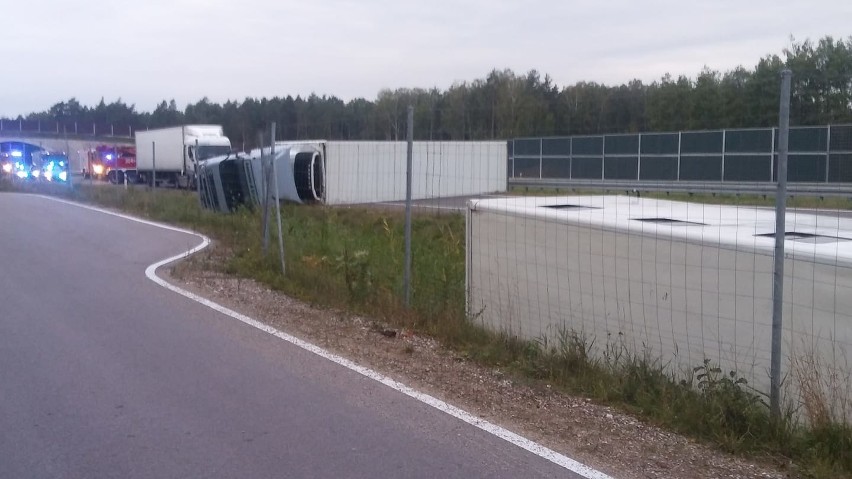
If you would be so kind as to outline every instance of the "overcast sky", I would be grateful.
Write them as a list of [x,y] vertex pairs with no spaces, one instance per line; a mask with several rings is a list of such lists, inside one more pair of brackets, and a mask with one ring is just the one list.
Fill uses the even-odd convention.
[[617,85],[635,78],[651,83],[666,73],[694,76],[705,66],[724,72],[740,65],[752,68],[763,55],[781,54],[791,39],[848,38],[852,33],[852,1],[736,0],[671,1],[655,0],[420,0],[0,0],[0,60],[0,117],[45,110],[53,104],[74,97],[87,106],[120,98],[140,111],[151,111],[160,100],[175,98],[180,108],[205,96],[216,101],[316,93],[334,95],[346,100],[358,97],[374,99],[381,88],[417,87],[445,89],[454,83],[482,78],[493,68],[509,68],[520,74],[533,69],[551,76],[560,87],[585,80]]

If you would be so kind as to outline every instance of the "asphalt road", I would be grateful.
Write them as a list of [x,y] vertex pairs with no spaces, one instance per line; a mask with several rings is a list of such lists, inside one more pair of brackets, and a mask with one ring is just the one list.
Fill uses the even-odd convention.
[[0,478],[164,478],[223,477],[246,478],[341,478],[428,477],[491,478],[580,477],[561,467],[358,374],[158,286],[143,275],[149,264],[200,244],[199,238],[33,196],[0,192]]

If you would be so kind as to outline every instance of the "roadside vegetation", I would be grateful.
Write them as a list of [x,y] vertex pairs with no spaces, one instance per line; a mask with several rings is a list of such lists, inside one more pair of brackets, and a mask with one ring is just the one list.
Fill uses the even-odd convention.
[[[212,237],[220,263],[207,265],[232,275],[255,279],[275,289],[321,307],[339,308],[366,315],[394,326],[434,337],[463,357],[511,372],[520,380],[543,383],[629,411],[643,419],[716,446],[729,452],[774,462],[790,468],[792,474],[810,477],[852,477],[852,418],[838,418],[823,414],[808,414],[809,424],[800,423],[789,409],[779,423],[771,422],[764,397],[749,390],[734,372],[718,370],[712,363],[697,364],[690,377],[672,377],[657,358],[629,352],[618,338],[588,338],[564,330],[555,341],[521,341],[481,329],[465,312],[465,226],[462,215],[415,215],[413,223],[413,302],[409,310],[402,301],[403,221],[402,211],[281,205],[288,274],[282,277],[273,228],[270,253],[263,255],[260,212],[246,209],[227,215],[200,210],[196,194],[173,190],[79,185],[72,190],[58,185],[15,186],[0,181],[0,190],[21,189],[55,195],[193,229]],[[661,195],[672,199],[743,204],[772,204],[772,199]],[[790,206],[852,209],[849,199],[797,204],[795,199]],[[804,406],[805,412],[825,409],[818,395],[811,395]],[[589,355],[592,342],[603,343],[603,357]]]

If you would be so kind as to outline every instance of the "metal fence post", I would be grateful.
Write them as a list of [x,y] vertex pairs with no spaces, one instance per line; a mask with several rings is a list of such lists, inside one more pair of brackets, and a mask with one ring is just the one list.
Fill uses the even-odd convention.
[[270,197],[271,191],[269,182],[271,173],[270,168],[263,152],[264,144],[263,132],[261,130],[258,134],[258,142],[260,147],[261,161],[261,167],[263,179],[263,195],[264,199],[263,203],[262,220],[262,251],[264,256],[268,255],[269,237],[269,215]]
[[826,128],[826,144],[825,159],[826,163],[824,180],[826,184],[829,182],[830,174],[830,169],[831,133],[831,124],[828,124]]
[[[201,201],[200,182],[200,177],[199,172],[200,168],[199,149],[199,141],[196,137],[195,141],[195,145],[193,156],[194,156],[192,181],[194,184],[197,193],[199,197],[199,202],[200,206],[204,206]],[[189,184],[188,187],[192,185],[192,183]]]
[[67,176],[67,184],[69,190],[73,190],[73,171],[71,167],[71,155],[69,142],[68,137],[67,130],[64,126],[63,133],[65,144],[66,165],[65,169]]
[[680,181],[681,177],[682,147],[682,131],[678,131],[678,142],[677,165],[677,181]]
[[410,307],[411,287],[411,225],[412,191],[413,140],[413,132],[414,110],[413,106],[408,106],[407,117],[407,152],[406,175],[406,198],[404,235],[405,249],[404,268],[403,285],[405,304],[406,307]]
[[781,354],[783,295],[784,274],[785,238],[787,163],[789,124],[789,116],[791,81],[792,71],[784,69],[781,74],[781,89],[779,119],[779,134],[778,149],[779,153],[776,201],[776,221],[773,284],[773,308],[770,376],[770,405],[772,418],[777,421],[780,417]]
[[282,230],[280,207],[280,199],[278,185],[277,169],[275,157],[276,126],[276,122],[271,122],[271,136],[270,141],[271,147],[271,151],[270,155],[272,163],[272,172],[274,187],[276,214],[278,235],[279,253],[281,264],[282,275],[286,275],[286,266],[284,254],[284,244]]
[[152,191],[156,190],[156,150],[155,143],[156,142],[152,141],[152,179],[151,183]]

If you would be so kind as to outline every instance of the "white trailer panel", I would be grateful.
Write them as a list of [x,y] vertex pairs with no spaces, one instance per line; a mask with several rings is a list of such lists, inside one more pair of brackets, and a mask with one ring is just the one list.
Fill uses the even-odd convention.
[[[771,341],[774,229],[774,210],[699,204],[603,195],[599,197],[570,197],[506,198],[470,201],[468,214],[467,259],[468,304],[470,313],[488,327],[527,339],[556,340],[560,331],[574,331],[593,341],[599,355],[607,343],[621,343],[634,354],[648,353],[677,372],[688,374],[708,358],[725,372],[734,370],[759,391],[768,392]],[[852,393],[847,351],[852,351],[852,217],[788,213],[786,250],[782,364],[791,394],[798,394],[793,359],[815,360],[823,378],[840,378],[841,398]]]
[[181,172],[186,171],[187,165],[185,164],[183,127],[174,127],[161,129],[136,132],[135,137],[136,141],[137,169],[144,171],[153,170],[156,162],[156,171],[170,171]]
[[[413,143],[412,180],[412,199],[421,199],[471,195],[505,191],[507,183],[507,148],[505,142],[438,142],[418,141]],[[406,198],[406,176],[407,142],[330,141],[325,143],[325,204],[348,204],[400,201]]]

